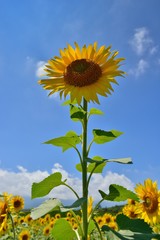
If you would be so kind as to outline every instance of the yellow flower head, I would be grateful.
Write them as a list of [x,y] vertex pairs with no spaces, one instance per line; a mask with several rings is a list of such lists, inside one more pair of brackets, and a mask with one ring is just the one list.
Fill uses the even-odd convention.
[[127,216],[132,219],[138,218],[138,214],[136,212],[136,205],[132,204],[128,204],[124,206],[122,210],[123,214]]
[[30,232],[27,230],[22,230],[18,237],[18,240],[30,240],[31,238]]
[[57,219],[61,218],[61,214],[57,213],[55,216],[55,219]]
[[46,237],[47,236],[50,234],[51,228],[49,225],[47,226],[43,229],[43,233]]
[[160,220],[160,192],[158,189],[156,180],[154,183],[151,179],[148,179],[144,181],[144,185],[138,184],[137,185],[135,189],[136,192],[141,201],[141,202],[136,205],[136,213],[140,215],[140,218],[145,219],[143,220],[152,225],[158,223]]
[[24,221],[28,224],[30,224],[34,221],[33,220],[30,214],[27,214],[25,217]]
[[105,97],[113,91],[111,83],[117,83],[115,79],[116,76],[122,76],[126,73],[120,70],[119,71],[120,63],[125,58],[116,58],[118,51],[111,52],[111,47],[110,46],[106,48],[105,46],[97,47],[97,41],[93,45],[91,44],[87,47],[85,44],[81,49],[77,43],[75,43],[75,48],[68,44],[67,48],[60,50],[60,57],[56,56],[49,60],[44,70],[46,71],[47,78],[39,81],[39,84],[43,85],[44,89],[50,90],[50,95],[56,92],[60,92],[60,97],[64,96],[64,98],[69,94],[72,103],[75,99],[78,104],[80,104],[83,97],[88,102],[92,101],[93,102],[99,103],[97,95],[98,94]]
[[3,195],[4,196],[0,197],[0,234],[3,230],[4,232],[5,225],[6,227],[7,219],[7,215],[10,210],[9,199],[10,201],[10,195],[7,194],[9,193],[3,193]]
[[12,196],[11,203],[15,212],[18,212],[24,208],[24,198],[20,196],[14,196],[13,198]]

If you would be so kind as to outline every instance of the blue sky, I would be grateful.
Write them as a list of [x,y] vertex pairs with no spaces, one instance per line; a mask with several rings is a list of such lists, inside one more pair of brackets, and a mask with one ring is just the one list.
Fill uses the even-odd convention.
[[[29,197],[31,183],[42,179],[52,172],[60,170],[70,183],[79,189],[80,183],[80,174],[74,169],[78,160],[72,149],[62,154],[61,149],[47,145],[41,143],[55,137],[62,136],[71,129],[79,133],[81,132],[80,126],[70,120],[68,108],[62,106],[58,96],[48,98],[47,94],[37,82],[43,66],[48,59],[59,54],[59,49],[66,47],[67,42],[73,46],[76,40],[80,46],[98,41],[99,46],[104,45],[112,45],[112,50],[119,50],[119,56],[126,58],[123,68],[128,74],[125,79],[117,78],[120,86],[113,86],[115,90],[113,94],[107,98],[100,98],[101,105],[91,105],[104,111],[105,115],[93,117],[89,124],[89,132],[94,128],[100,128],[104,130],[116,129],[125,133],[116,140],[105,145],[93,146],[91,156],[100,155],[105,158],[132,157],[134,165],[109,164],[105,169],[102,177],[97,176],[93,179],[92,186],[99,186],[100,181],[104,183],[103,188],[107,189],[108,184],[113,181],[132,189],[135,184],[143,181],[149,177],[160,182],[160,161],[159,141],[160,129],[159,125],[160,119],[160,110],[159,106],[160,98],[160,38],[159,27],[160,17],[159,13],[160,5],[160,0],[105,0],[59,1],[45,0],[12,1],[7,0],[1,1],[0,16],[0,109],[1,113],[0,122],[0,192],[7,191]],[[71,198],[69,193],[65,193],[63,198],[64,189],[55,193],[62,199]]]

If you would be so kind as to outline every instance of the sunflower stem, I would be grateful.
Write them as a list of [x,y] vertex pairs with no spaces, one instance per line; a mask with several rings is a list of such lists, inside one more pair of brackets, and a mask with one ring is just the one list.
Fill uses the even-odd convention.
[[88,230],[88,214],[87,210],[88,204],[88,193],[87,176],[87,160],[86,162],[87,154],[87,122],[88,124],[87,115],[87,102],[84,98],[83,101],[83,110],[85,111],[85,115],[83,120],[83,124],[82,141],[82,187],[83,197],[87,200],[83,203],[82,207],[83,225],[84,237],[83,235],[82,240],[87,240]]
[[12,228],[13,234],[13,239],[16,240],[16,236],[14,224],[12,216],[10,212],[9,211],[8,215],[11,221]]

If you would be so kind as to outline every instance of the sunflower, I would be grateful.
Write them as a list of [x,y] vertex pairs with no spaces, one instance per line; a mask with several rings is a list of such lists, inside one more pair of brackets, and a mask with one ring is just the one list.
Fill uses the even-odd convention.
[[120,70],[119,71],[120,63],[125,58],[116,58],[118,51],[111,51],[111,46],[108,47],[102,46],[99,49],[97,46],[97,41],[93,44],[88,45],[88,48],[85,44],[81,49],[75,41],[75,48],[68,44],[64,50],[60,49],[60,57],[56,56],[50,59],[46,65],[45,68],[47,78],[39,81],[39,84],[43,85],[43,88],[50,91],[49,95],[59,92],[60,93],[60,97],[64,96],[64,99],[70,93],[70,98],[72,103],[75,99],[78,104],[81,104],[82,97],[88,102],[92,101],[93,102],[99,103],[97,94],[105,97],[113,91],[111,83],[118,83],[115,79],[116,76],[122,76],[126,73]]
[[137,184],[135,191],[140,199],[141,201],[140,203],[136,204],[136,213],[139,214],[140,218],[145,219],[143,220],[150,224],[152,224],[150,225],[160,222],[160,191],[159,191],[157,186],[157,182],[152,182],[152,180],[148,178],[144,181],[144,185],[140,184]]
[[12,196],[11,203],[15,212],[18,212],[24,208],[24,198],[20,196],[14,196],[13,198]]
[[6,225],[7,221],[7,217],[8,213],[10,210],[9,204],[9,200],[10,196],[6,193],[5,194],[4,192],[3,197],[0,198],[0,232],[3,231]]
[[138,214],[136,212],[136,208],[137,210],[136,205],[132,204],[128,204],[124,206],[122,210],[123,214],[127,216],[132,219],[138,218]]
[[31,236],[29,231],[27,230],[22,230],[18,237],[18,240],[30,240]]
[[47,236],[50,234],[51,228],[49,225],[47,226],[43,229],[43,233],[46,237]]

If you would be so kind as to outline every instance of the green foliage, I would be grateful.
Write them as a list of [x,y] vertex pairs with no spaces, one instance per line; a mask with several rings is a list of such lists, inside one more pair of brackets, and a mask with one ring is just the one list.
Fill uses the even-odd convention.
[[123,214],[119,214],[116,219],[116,221],[118,225],[121,230],[129,230],[133,232],[149,233],[150,235],[152,232],[152,230],[150,226],[145,222],[143,221],[145,220],[139,219],[131,219]]
[[42,197],[47,195],[52,189],[56,187],[64,184],[64,182],[62,180],[62,174],[59,172],[55,172],[57,173],[54,173],[49,176],[41,181],[42,182],[37,183],[33,183],[32,186],[32,199],[39,197]]
[[85,112],[81,107],[78,107],[74,105],[70,104],[70,116],[73,121],[81,121],[83,118],[84,120]]
[[63,204],[57,199],[50,199],[45,201],[42,204],[36,208],[32,209],[31,212],[31,216],[33,220],[34,218],[34,220],[39,218],[50,212],[54,210],[59,210],[61,205]]
[[[93,172],[94,173],[102,173],[103,169],[106,165],[106,159],[104,159],[98,156],[93,157],[92,159],[90,158],[86,158],[86,161],[89,162],[90,162],[87,166],[87,172],[89,173]],[[76,169],[81,172],[82,172],[82,167],[80,163],[76,165]]]
[[102,227],[102,231],[105,231],[106,233],[107,239],[111,240],[115,239],[116,240],[149,240],[154,239],[158,240],[160,239],[160,235],[158,234],[154,234],[151,229],[150,226],[141,219],[131,219],[126,216],[122,215],[124,214],[119,214],[121,215],[118,215],[116,221],[119,227],[120,231],[117,232],[105,225]]
[[105,160],[108,162],[115,162],[123,164],[132,164],[132,159],[128,157],[129,158],[122,158],[110,159]]
[[93,129],[93,137],[94,135],[93,141],[98,144],[103,144],[107,142],[109,142],[115,139],[124,133],[121,132],[116,130],[106,131],[99,129]]
[[80,207],[86,200],[86,198],[82,198],[84,197],[81,198],[77,200],[76,200],[72,205],[68,206],[63,207],[66,208],[71,209]]
[[89,112],[89,116],[92,115],[103,115],[104,113],[100,110],[96,108],[91,108]]
[[100,190],[99,191],[101,195],[104,200],[115,201],[119,202],[120,201],[124,201],[128,199],[132,199],[136,201],[138,201],[138,199],[137,195],[133,192],[129,190],[128,190],[122,186],[114,184],[111,184],[109,187],[109,194],[107,194]]
[[53,228],[51,232],[54,239],[55,240],[63,240],[61,239],[70,240],[76,240],[77,238],[76,234],[69,223],[64,219],[60,219],[56,221]]
[[63,152],[69,149],[70,148],[75,148],[77,144],[79,144],[81,141],[81,137],[77,135],[74,131],[70,131],[64,136],[52,139],[43,143],[47,144],[51,144],[55,146],[62,147],[62,150]]

